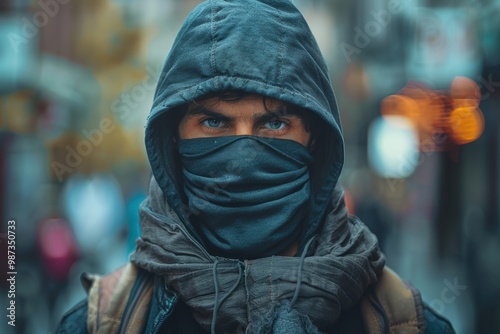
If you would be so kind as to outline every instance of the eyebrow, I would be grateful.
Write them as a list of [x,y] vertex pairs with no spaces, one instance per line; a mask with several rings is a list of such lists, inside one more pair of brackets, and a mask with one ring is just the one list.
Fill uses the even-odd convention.
[[[292,116],[301,118],[298,112],[294,112],[294,110],[285,110],[288,109],[284,106],[280,106],[277,110],[267,110],[264,112],[253,115],[253,120],[256,122],[261,121],[265,121],[270,120],[274,118],[279,118],[283,117]],[[205,106],[196,106],[187,112],[188,115],[202,115],[212,117],[220,120],[224,122],[231,122],[234,118],[213,110]]]
[[203,106],[196,106],[192,108],[193,109],[187,111],[188,116],[189,115],[203,115],[211,117],[222,120],[222,121],[227,122],[231,121],[234,118],[225,115],[221,113],[215,111]]

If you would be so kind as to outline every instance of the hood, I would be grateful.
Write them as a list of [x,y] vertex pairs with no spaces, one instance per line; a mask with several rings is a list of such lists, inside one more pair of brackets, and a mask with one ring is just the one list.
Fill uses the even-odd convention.
[[307,24],[299,11],[290,1],[254,0],[213,0],[203,2],[190,13],[178,34],[163,67],[146,127],[145,145],[153,174],[167,201],[193,236],[199,239],[189,222],[189,214],[183,197],[178,153],[173,139],[177,131],[179,113],[190,102],[210,93],[226,90],[237,90],[267,96],[300,106],[315,114],[319,120],[311,124],[311,131],[316,134],[316,144],[313,152],[314,162],[311,171],[312,200],[302,235],[301,246],[319,230],[341,171],[344,159],[344,145],[337,105],[325,62],[317,44]]

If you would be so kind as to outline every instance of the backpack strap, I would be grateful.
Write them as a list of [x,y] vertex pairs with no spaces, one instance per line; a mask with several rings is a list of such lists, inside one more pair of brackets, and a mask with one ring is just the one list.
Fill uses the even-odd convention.
[[112,333],[141,332],[146,324],[151,298],[153,291],[153,283],[149,276],[138,269],[133,264],[129,264],[106,276],[102,276],[84,273],[82,276],[82,284],[88,294],[88,308],[87,325],[89,333]]
[[426,330],[426,324],[425,320],[422,300],[419,291],[404,283],[396,273],[387,267],[385,267],[371,293],[361,301],[361,307],[366,329],[369,334],[377,334],[381,333],[400,334],[404,333],[411,334],[424,334]]

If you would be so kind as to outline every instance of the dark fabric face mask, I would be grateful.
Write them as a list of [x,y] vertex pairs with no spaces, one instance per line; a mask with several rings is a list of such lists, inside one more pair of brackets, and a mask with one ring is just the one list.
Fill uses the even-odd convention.
[[187,197],[192,223],[200,234],[212,254],[230,258],[253,259],[276,255],[283,251],[296,240],[301,229],[301,224],[305,216],[310,196],[310,188],[308,164],[312,162],[312,158],[308,150],[297,142],[290,140],[249,136],[226,136],[220,137],[179,140],[179,151],[182,160],[184,180],[184,190]]

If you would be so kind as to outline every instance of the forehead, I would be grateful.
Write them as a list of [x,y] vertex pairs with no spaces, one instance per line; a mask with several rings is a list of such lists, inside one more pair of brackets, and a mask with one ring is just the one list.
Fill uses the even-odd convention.
[[285,111],[287,103],[276,99],[254,94],[248,94],[241,96],[225,96],[225,95],[213,97],[191,102],[188,106],[188,112],[203,109],[207,109],[220,112],[239,113],[260,113],[268,111]]

